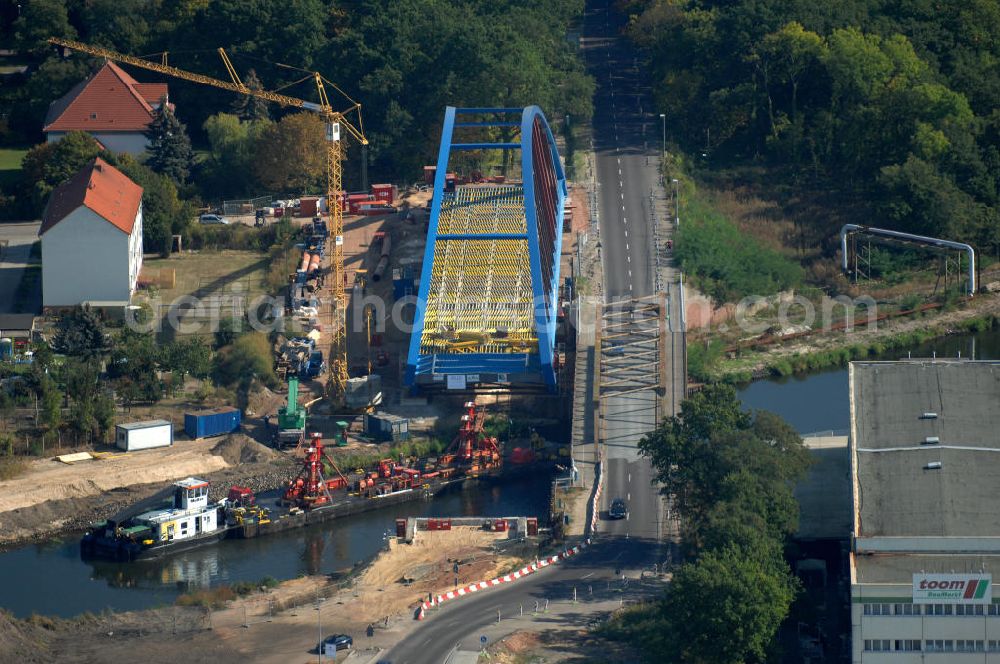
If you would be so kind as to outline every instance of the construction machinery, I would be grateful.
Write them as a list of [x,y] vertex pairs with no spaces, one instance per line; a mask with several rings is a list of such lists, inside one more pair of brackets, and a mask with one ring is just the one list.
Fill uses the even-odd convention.
[[297,444],[304,438],[307,414],[305,409],[298,404],[298,391],[299,381],[298,377],[293,375],[288,378],[288,396],[286,405],[278,410],[278,430],[275,436],[275,447],[281,447]]
[[[283,496],[283,501],[295,507],[308,510],[334,502],[330,491],[346,489],[348,485],[348,480],[331,457],[324,452],[321,433],[313,433],[301,468],[297,476],[290,482]],[[327,479],[324,470],[324,461],[329,464],[336,473],[337,477]]]
[[486,435],[484,431],[485,411],[478,410],[474,401],[464,403],[466,412],[461,419],[461,427],[447,450],[438,460],[442,466],[463,466],[467,475],[473,476],[484,470],[498,469],[501,464],[501,456],[497,438]]
[[[119,53],[109,49],[64,39],[50,38],[49,43],[97,57],[130,65],[180,79],[263,99],[288,107],[309,110],[320,115],[326,126],[326,144],[327,205],[329,212],[333,245],[332,264],[334,315],[330,356],[332,364],[327,385],[330,396],[336,405],[343,405],[349,376],[346,343],[346,305],[343,245],[343,210],[337,203],[339,194],[342,190],[342,161],[344,157],[344,148],[341,136],[343,131],[362,146],[368,145],[361,118],[361,106],[318,72],[312,72],[289,86],[312,78],[320,101],[312,102],[273,92],[249,88],[243,83],[225,51],[221,48],[217,49],[231,80],[227,81],[183,70],[166,64],[167,57],[164,52],[161,62],[153,62],[134,56]],[[350,106],[342,111],[333,110],[325,84],[329,84],[348,100]],[[348,115],[354,115],[354,124],[348,119]]]

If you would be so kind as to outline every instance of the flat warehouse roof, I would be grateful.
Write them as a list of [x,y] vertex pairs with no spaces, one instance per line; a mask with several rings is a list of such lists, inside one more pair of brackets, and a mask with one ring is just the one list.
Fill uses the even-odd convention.
[[855,556],[855,564],[857,584],[911,584],[913,573],[939,574],[964,573],[991,573],[1000,580],[1000,555],[910,554],[875,554]]
[[855,490],[856,534],[861,537],[987,537],[1000,535],[1000,501],[996,487],[1000,485],[1000,362],[945,360],[906,360],[895,362],[854,362],[850,368],[851,426],[851,452],[856,478]]

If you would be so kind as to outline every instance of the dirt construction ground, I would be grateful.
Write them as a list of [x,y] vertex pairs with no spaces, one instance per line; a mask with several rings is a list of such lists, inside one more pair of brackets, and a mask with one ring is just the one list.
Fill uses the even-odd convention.
[[[233,601],[226,609],[212,611],[199,607],[173,607],[139,612],[82,617],[72,620],[38,618],[21,621],[0,613],[0,653],[7,653],[19,662],[51,662],[56,652],[60,662],[117,663],[133,660],[137,652],[148,663],[187,661],[220,663],[247,662],[282,664],[316,661],[315,647],[321,622],[324,635],[343,633],[353,635],[356,653],[350,661],[365,662],[380,649],[390,646],[415,624],[412,613],[421,598],[453,585],[452,562],[460,561],[460,582],[487,579],[523,564],[520,560],[492,553],[491,544],[507,535],[470,528],[456,528],[450,531],[420,532],[412,545],[393,545],[356,579],[339,583],[323,576],[299,578],[282,583],[278,588]],[[316,597],[322,598],[319,616],[315,608]],[[372,637],[365,636],[369,624],[375,629]]]

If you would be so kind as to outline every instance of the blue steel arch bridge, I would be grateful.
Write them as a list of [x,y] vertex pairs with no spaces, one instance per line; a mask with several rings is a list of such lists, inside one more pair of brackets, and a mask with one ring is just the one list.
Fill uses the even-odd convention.
[[[551,129],[540,108],[533,106],[522,108],[446,108],[436,170],[428,234],[406,372],[406,385],[420,389],[469,389],[492,385],[556,389],[558,370],[556,337],[559,302],[559,273],[564,211],[567,194],[566,181]],[[471,155],[487,158],[494,151],[507,151],[520,178],[477,178],[459,185],[449,175],[450,167]]]

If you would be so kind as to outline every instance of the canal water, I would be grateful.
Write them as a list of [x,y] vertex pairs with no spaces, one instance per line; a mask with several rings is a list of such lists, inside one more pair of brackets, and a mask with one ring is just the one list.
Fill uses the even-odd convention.
[[[849,424],[848,371],[845,366],[811,374],[754,382],[739,390],[739,397],[746,408],[772,411],[785,419],[802,434],[830,431],[846,434]],[[918,345],[911,349],[894,350],[874,359],[895,360],[908,357],[958,357],[985,360],[1000,360],[1000,331],[993,330],[982,333],[952,336]]]
[[253,540],[229,540],[159,559],[126,563],[80,560],[77,538],[24,547],[0,554],[0,606],[23,618],[34,613],[69,617],[88,611],[141,609],[170,604],[185,590],[241,581],[255,582],[268,575],[281,581],[303,575],[330,573],[351,568],[356,563],[370,558],[383,546],[386,533],[394,534],[396,517],[412,516],[545,516],[549,511],[550,475],[537,474],[494,485],[478,485],[451,490],[432,501],[422,500],[351,516],[307,528],[295,529]]
[[[548,509],[549,477],[539,475],[515,479],[505,484],[456,490],[433,501],[415,502],[253,540],[234,540],[160,559],[126,564],[80,561],[77,538],[20,548],[0,555],[0,606],[23,618],[33,613],[72,616],[87,611],[142,609],[171,603],[186,589],[243,581],[257,581],[266,576],[282,580],[308,574],[341,571],[374,555],[384,543],[384,536],[394,530],[394,518],[407,516],[506,515],[544,515]],[[787,419],[800,433],[847,430],[848,422],[847,368],[839,368],[808,375],[756,382],[740,388],[739,395],[746,408],[770,410]],[[992,331],[978,334],[955,336],[918,346],[908,351],[912,357],[973,357],[977,359],[1000,359],[1000,332]],[[907,358],[907,349],[888,353],[878,359]]]

